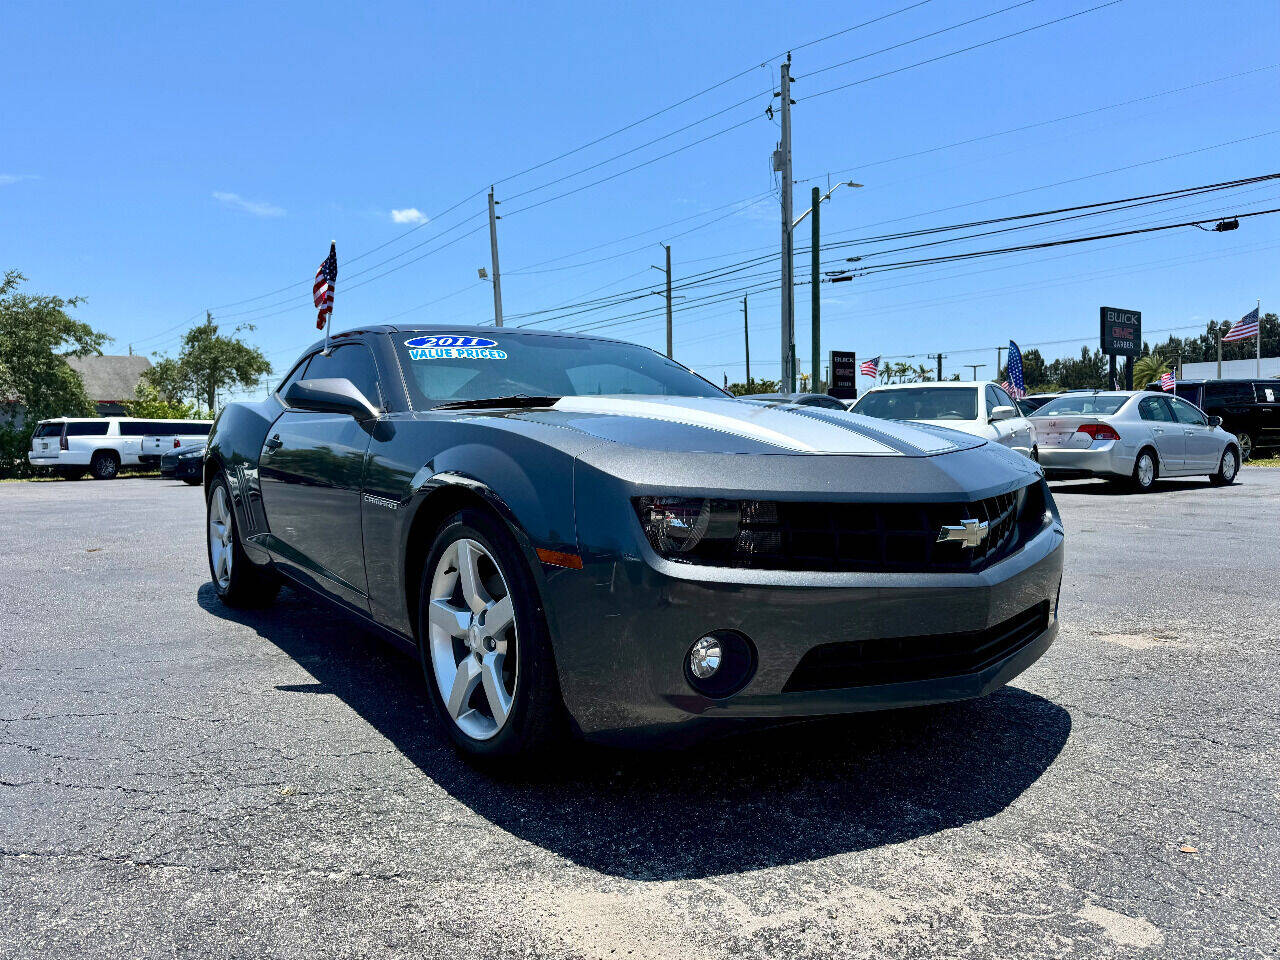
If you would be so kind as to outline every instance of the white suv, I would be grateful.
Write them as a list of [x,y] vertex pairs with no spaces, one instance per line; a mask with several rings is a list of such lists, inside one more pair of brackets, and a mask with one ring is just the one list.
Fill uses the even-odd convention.
[[110,479],[115,477],[121,467],[144,462],[143,439],[156,436],[191,442],[207,437],[212,421],[163,421],[118,417],[101,418],[59,418],[38,422],[27,459],[33,466],[52,468],[65,477],[75,479],[89,471],[95,479]]

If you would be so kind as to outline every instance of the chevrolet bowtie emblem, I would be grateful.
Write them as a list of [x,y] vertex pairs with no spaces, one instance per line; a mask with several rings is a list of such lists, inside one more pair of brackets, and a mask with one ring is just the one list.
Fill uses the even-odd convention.
[[977,548],[987,536],[989,528],[988,522],[971,519],[961,520],[961,525],[950,525],[944,526],[938,531],[937,542],[959,541],[966,547]]

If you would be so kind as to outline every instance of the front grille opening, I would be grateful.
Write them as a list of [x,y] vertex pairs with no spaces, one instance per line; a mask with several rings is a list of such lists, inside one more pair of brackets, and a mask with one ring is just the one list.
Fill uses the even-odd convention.
[[1014,617],[985,630],[955,633],[841,642],[820,645],[807,652],[783,687],[783,692],[818,691],[937,679],[979,672],[1023,648],[1048,628],[1050,602],[1046,600]]

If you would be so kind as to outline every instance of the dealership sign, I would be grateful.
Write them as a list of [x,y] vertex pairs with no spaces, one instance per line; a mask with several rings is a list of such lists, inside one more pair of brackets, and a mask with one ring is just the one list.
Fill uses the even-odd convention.
[[1101,307],[1100,311],[1101,331],[1101,352],[1105,355],[1114,355],[1136,357],[1141,354],[1141,313],[1137,311],[1106,307]]
[[830,386],[828,394],[839,399],[851,400],[858,397],[856,381],[858,373],[857,354],[852,352],[830,351]]

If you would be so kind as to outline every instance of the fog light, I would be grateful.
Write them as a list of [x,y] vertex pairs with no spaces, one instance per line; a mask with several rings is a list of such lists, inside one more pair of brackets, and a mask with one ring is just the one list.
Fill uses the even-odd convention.
[[722,659],[722,649],[719,640],[712,636],[704,636],[695,642],[689,651],[689,670],[697,678],[703,680],[709,679],[719,670]]

